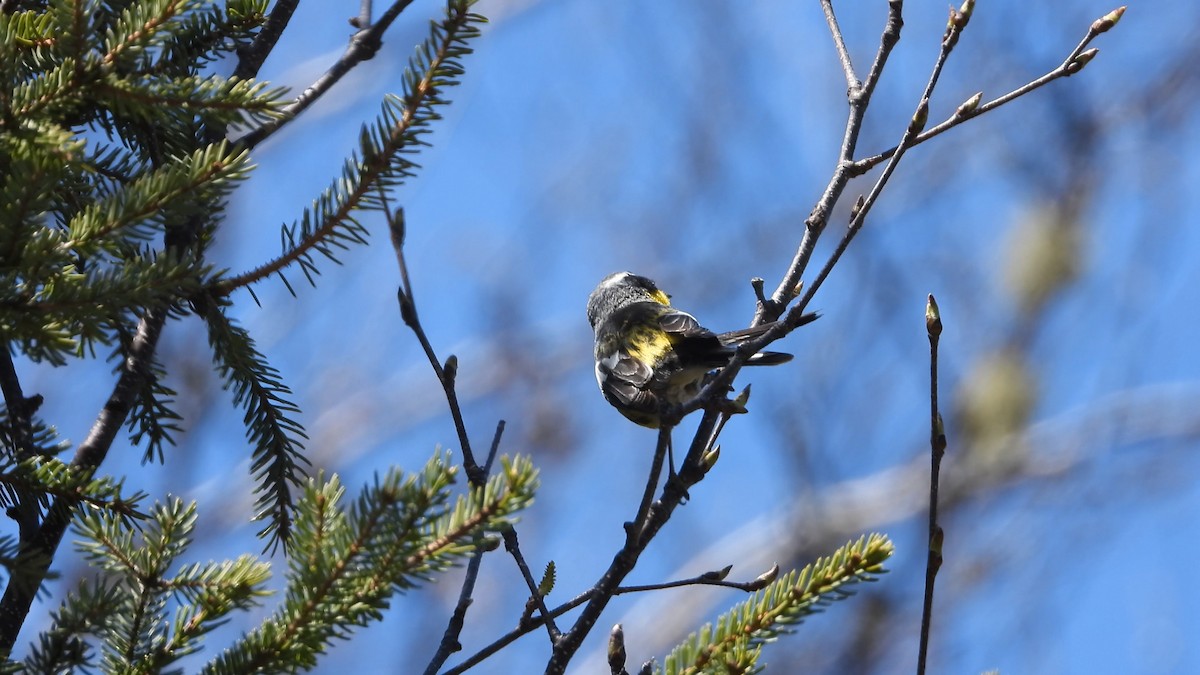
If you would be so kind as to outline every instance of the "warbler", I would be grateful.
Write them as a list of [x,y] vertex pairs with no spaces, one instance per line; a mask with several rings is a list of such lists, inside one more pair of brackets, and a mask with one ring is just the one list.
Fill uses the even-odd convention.
[[[628,419],[644,427],[659,428],[663,410],[694,398],[703,386],[709,373],[728,364],[740,344],[765,332],[772,324],[719,334],[702,327],[693,316],[670,305],[670,298],[651,279],[628,272],[618,272],[605,277],[590,295],[587,304],[587,316],[595,335],[595,372],[600,389],[607,401]],[[778,365],[792,360],[792,354],[778,352],[760,352],[749,358],[745,365]],[[818,317],[815,313],[802,318],[801,325]]]

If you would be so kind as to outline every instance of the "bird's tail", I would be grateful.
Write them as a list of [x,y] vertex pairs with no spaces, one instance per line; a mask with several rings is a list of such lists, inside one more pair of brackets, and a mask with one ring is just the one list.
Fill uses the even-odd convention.
[[746,365],[757,366],[777,365],[791,361],[794,355],[787,353],[766,351],[757,353],[746,361]]
[[[718,336],[722,343],[730,346],[734,346],[761,335],[774,326],[774,322],[753,327],[724,333]],[[765,351],[755,355],[747,361],[745,365],[760,365],[765,366],[785,363],[793,359],[793,355],[788,353]],[[797,327],[805,325],[819,318],[819,313],[809,313],[802,316],[797,324]]]

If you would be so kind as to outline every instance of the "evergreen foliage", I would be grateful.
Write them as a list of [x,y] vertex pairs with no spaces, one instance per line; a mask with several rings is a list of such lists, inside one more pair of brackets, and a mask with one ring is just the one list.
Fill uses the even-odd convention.
[[764,668],[759,663],[763,646],[830,603],[850,596],[849,585],[870,580],[883,571],[882,564],[894,553],[893,543],[883,535],[871,534],[846,544],[831,555],[820,559],[798,571],[794,570],[719,617],[715,626],[707,624],[668,654],[661,672],[667,675],[693,675],[701,673],[758,673]]
[[449,486],[456,471],[446,454],[436,454],[415,477],[393,471],[363,492],[348,511],[338,509],[344,490],[339,481],[310,481],[300,505],[289,563],[289,581],[284,602],[276,612],[206,668],[205,673],[271,672],[316,666],[316,660],[333,639],[347,639],[353,629],[379,619],[393,594],[413,587],[475,550],[475,533],[497,531],[532,500],[537,474],[528,459],[503,460],[503,471],[489,480],[486,486],[452,500]]
[[[417,475],[407,475],[396,469],[361,492],[349,509],[342,505],[346,490],[336,477],[310,479],[297,506],[298,520],[287,572],[287,587],[281,606],[254,631],[216,657],[203,671],[212,673],[277,672],[312,667],[334,638],[348,639],[354,629],[379,618],[394,594],[415,586],[474,550],[474,537],[511,524],[513,514],[530,503],[536,484],[536,471],[527,459],[503,460],[503,470],[484,487],[454,499],[452,486],[456,472],[447,453],[437,453]],[[34,672],[54,672],[82,668],[114,672],[160,672],[201,648],[204,635],[230,619],[230,615],[260,605],[265,596],[271,566],[249,555],[217,563],[181,563],[197,521],[196,505],[175,499],[155,507],[146,527],[135,529],[130,522],[113,513],[91,512],[79,521],[80,549],[97,574],[65,600],[23,666]]]

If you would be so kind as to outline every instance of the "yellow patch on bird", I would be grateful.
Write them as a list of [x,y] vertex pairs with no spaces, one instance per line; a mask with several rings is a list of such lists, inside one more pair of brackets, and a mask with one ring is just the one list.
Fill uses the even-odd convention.
[[637,361],[654,367],[673,346],[669,335],[662,331],[655,328],[645,327],[637,327],[630,330],[627,340],[627,350],[631,357]]
[[661,304],[669,306],[670,302],[669,296],[661,290],[656,290],[650,294],[653,299]]

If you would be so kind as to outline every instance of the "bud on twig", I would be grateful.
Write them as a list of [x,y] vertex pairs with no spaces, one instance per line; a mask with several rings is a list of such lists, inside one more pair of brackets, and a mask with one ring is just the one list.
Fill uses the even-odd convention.
[[1097,20],[1091,25],[1090,30],[1091,34],[1097,35],[1106,32],[1115,26],[1121,19],[1126,9],[1126,6],[1121,6]]
[[748,412],[746,406],[750,397],[751,386],[749,384],[730,402],[729,411],[730,414],[744,414]]
[[720,570],[715,570],[706,572],[699,577],[706,581],[722,581],[727,578],[732,569],[732,565],[728,565]]
[[973,114],[977,109],[982,97],[982,92],[978,92],[963,103],[958,107],[955,113],[955,118],[961,118]]
[[403,287],[399,287],[397,292],[397,296],[400,308],[401,317],[406,326],[413,328],[417,327],[418,322],[415,304]]
[[388,214],[388,219],[390,234],[394,248],[399,251],[403,248],[406,234],[406,225],[404,212],[404,208],[399,208]]
[[771,568],[754,579],[749,585],[751,589],[756,591],[761,589],[774,581],[777,577],[780,570],[778,563],[775,563]]
[[850,217],[852,221],[858,216],[862,209],[865,204],[865,199],[864,195],[860,194],[854,204],[851,210]]
[[929,293],[927,301],[926,314],[925,312],[926,319],[927,331],[930,337],[936,337],[940,336],[943,328],[939,308],[933,295]]
[[1100,51],[1096,48],[1091,48],[1077,55],[1067,66],[1067,74],[1070,75],[1077,73],[1093,59]]
[[923,99],[920,103],[917,110],[914,114],[909,127],[909,132],[914,135],[919,134],[924,128],[928,121],[929,101]]
[[958,10],[961,18],[960,28],[964,28],[967,24],[972,16],[975,5],[975,0],[965,0]]
[[611,673],[619,673],[623,671],[626,663],[626,651],[624,641],[623,627],[617,623],[611,630],[607,653],[607,658]]
[[944,420],[939,412],[934,419],[931,442],[932,448],[935,454],[939,459],[944,455],[947,445],[947,441],[945,433]]

